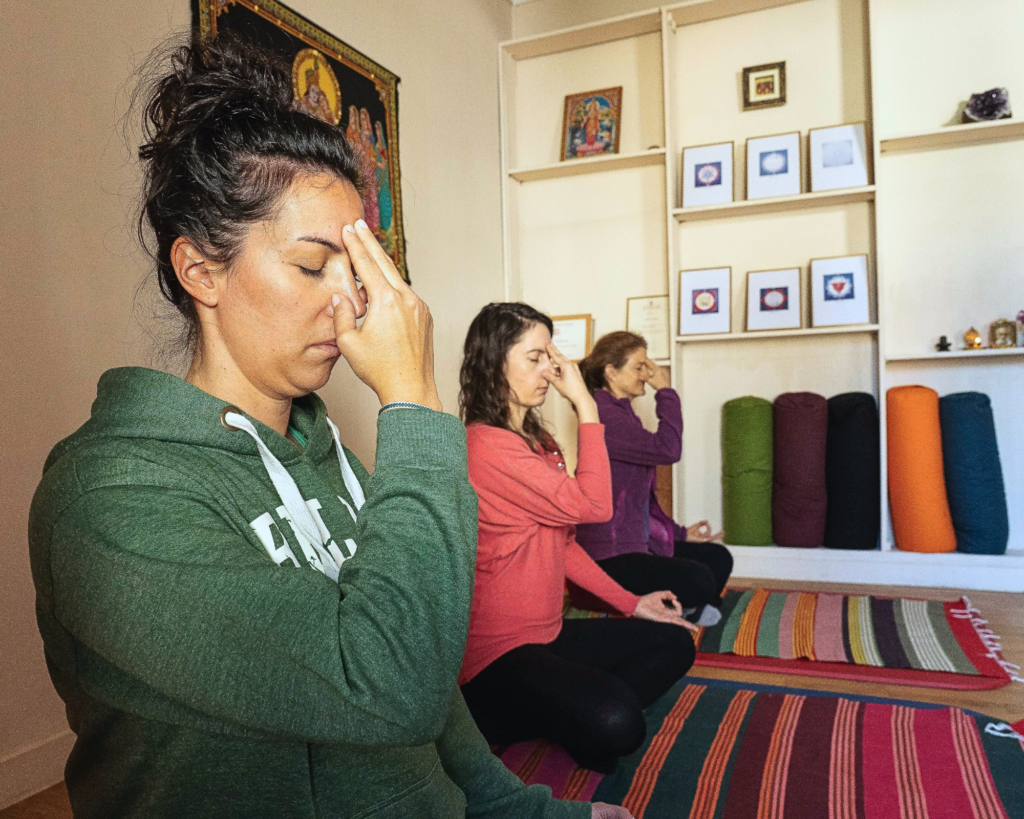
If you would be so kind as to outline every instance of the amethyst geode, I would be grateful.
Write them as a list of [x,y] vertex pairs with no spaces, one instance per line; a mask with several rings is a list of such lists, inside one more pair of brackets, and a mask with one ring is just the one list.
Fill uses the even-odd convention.
[[1011,117],[1012,115],[1009,101],[1008,90],[1004,88],[994,88],[984,92],[972,94],[963,112],[963,122],[969,122],[988,121]]

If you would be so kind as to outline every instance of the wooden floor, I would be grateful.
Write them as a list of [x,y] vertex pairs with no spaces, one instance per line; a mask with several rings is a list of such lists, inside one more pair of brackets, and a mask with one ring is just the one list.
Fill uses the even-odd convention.
[[[1011,723],[1024,718],[1024,683],[1014,683],[999,689],[984,691],[963,691],[932,689],[805,677],[788,674],[747,673],[732,670],[696,667],[693,674],[705,677],[849,693],[931,702],[972,709]],[[990,628],[1001,637],[1005,657],[1012,661],[1024,663],[1024,594],[985,592],[964,592],[989,622]],[[839,584],[807,583],[734,579],[730,585],[745,587],[754,585],[805,591],[826,591],[896,597],[902,596],[940,600],[955,600],[962,594],[953,590],[887,586],[844,586]],[[72,815],[65,788],[62,783],[1,812],[0,819],[71,819]]]

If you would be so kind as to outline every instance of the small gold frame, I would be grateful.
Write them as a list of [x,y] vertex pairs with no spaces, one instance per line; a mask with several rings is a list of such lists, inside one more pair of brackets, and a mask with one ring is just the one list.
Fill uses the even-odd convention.
[[[742,72],[743,98],[743,110],[749,110],[786,105],[786,76],[785,61],[744,68]],[[771,90],[766,92],[760,87],[771,82]]]
[[1000,318],[990,324],[990,330],[989,332],[991,348],[1011,348],[1017,346],[1017,327],[1016,322],[1006,319]]

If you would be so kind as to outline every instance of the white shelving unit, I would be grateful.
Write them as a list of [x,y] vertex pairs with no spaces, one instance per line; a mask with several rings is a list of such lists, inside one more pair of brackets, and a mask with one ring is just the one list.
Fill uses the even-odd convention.
[[[906,554],[895,549],[887,513],[885,389],[919,379],[943,393],[970,387],[981,373],[992,386],[1011,384],[1024,349],[932,352],[931,327],[916,327],[919,296],[905,293],[908,281],[928,282],[931,269],[908,262],[910,192],[898,169],[935,156],[949,163],[949,152],[1011,150],[1024,145],[1024,120],[943,127],[883,95],[906,94],[915,77],[895,77],[891,56],[906,44],[907,11],[890,7],[910,0],[691,0],[499,45],[506,299],[527,301],[553,314],[592,313],[598,335],[624,327],[626,297],[662,291],[670,294],[673,383],[683,395],[687,431],[682,462],[673,469],[676,519],[720,518],[720,404],[739,395],[809,390],[828,395],[861,389],[879,398],[882,439],[882,548],[867,552],[733,546],[737,576],[1024,591],[1024,525],[1012,530],[1011,551],[1001,556]],[[747,271],[802,266],[805,282],[811,258],[867,253],[871,259],[872,321],[865,325],[692,336],[678,334],[678,270],[732,266],[733,328],[743,326]],[[800,130],[806,175],[808,129],[865,120],[872,138],[871,184],[863,187],[757,200],[743,200],[745,138]],[[559,163],[563,95],[613,85],[624,86],[621,154]],[[735,202],[705,207],[681,207],[680,162],[684,146],[734,141]],[[741,67],[786,58],[790,99],[784,107],[741,113],[737,101]],[[571,450],[571,412],[558,406],[548,416]],[[1024,507],[1024,468],[1006,477],[1010,503]],[[950,194],[938,179],[932,189],[920,186],[925,206]],[[999,393],[992,387],[998,425],[1016,393]],[[930,15],[970,14],[951,0],[942,0]],[[944,235],[916,239],[916,247],[942,247]],[[947,301],[962,301],[951,281],[942,284]],[[938,331],[954,339],[964,330],[939,324]],[[904,54],[899,64],[915,70],[922,61]],[[930,130],[911,130],[915,124],[936,126]]]
[[870,185],[851,189],[803,193],[791,196],[749,200],[706,206],[694,206],[674,209],[673,214],[678,222],[702,221],[712,219],[749,216],[764,213],[772,213],[818,207],[827,207],[851,203],[873,201],[876,187]]
[[926,361],[952,359],[965,360],[976,359],[983,360],[994,357],[1010,357],[1024,355],[1024,348],[988,348],[976,350],[951,350],[947,352],[935,352],[919,354],[899,355],[886,356],[887,362]]
[[675,336],[678,344],[708,343],[732,341],[752,341],[783,338],[799,338],[809,336],[844,335],[846,334],[877,333],[880,325],[873,324],[830,327],[741,332],[717,334],[683,335]]
[[590,159],[582,159],[551,164],[531,168],[511,170],[507,175],[516,182],[526,182],[567,177],[613,170],[618,170],[665,164],[665,150],[661,148],[628,154],[618,154],[601,156]]

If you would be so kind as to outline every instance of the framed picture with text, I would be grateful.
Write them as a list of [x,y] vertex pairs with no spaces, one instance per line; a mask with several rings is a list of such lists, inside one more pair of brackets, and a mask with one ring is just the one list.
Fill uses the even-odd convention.
[[564,316],[550,316],[553,326],[552,341],[562,354],[571,361],[578,362],[588,355],[592,346],[593,326],[593,320],[591,314],[579,314]]
[[626,327],[627,331],[639,334],[648,342],[648,356],[653,360],[664,360],[670,358],[669,295],[659,295],[657,296],[635,297],[627,299],[627,312]]

